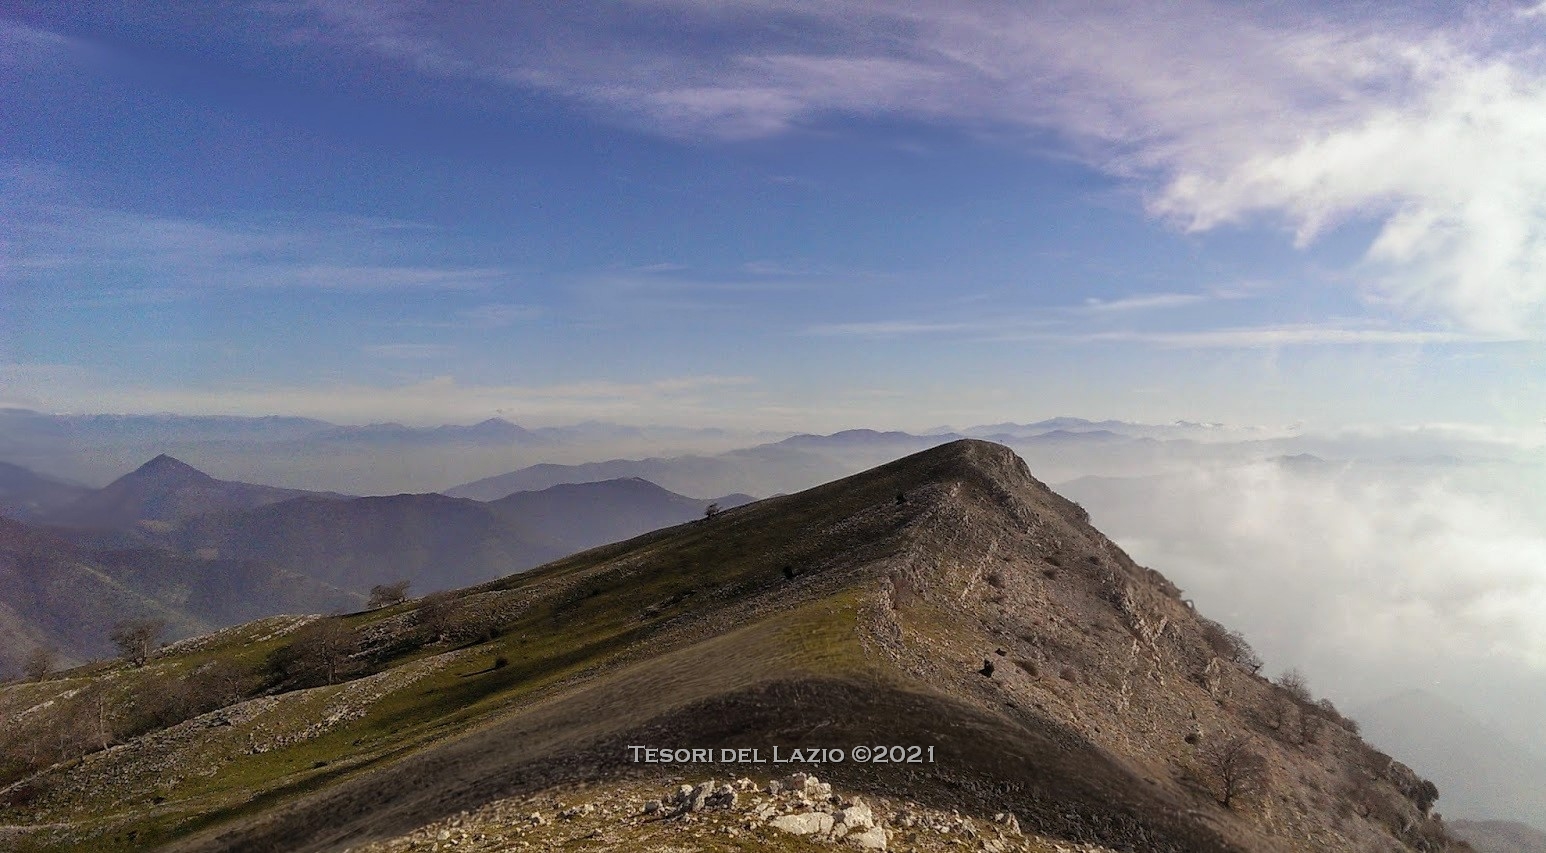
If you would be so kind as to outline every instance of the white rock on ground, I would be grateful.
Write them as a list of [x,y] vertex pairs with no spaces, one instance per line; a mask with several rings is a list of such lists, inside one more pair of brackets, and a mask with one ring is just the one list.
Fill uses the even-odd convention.
[[874,826],[874,818],[873,813],[869,806],[861,801],[855,800],[853,804],[839,812],[838,817],[839,822],[845,825],[850,831],[868,829]]
[[884,828],[877,826],[872,826],[861,831],[850,833],[844,838],[845,842],[863,849],[882,850],[887,850],[887,836]]
[[801,814],[783,815],[770,821],[768,825],[785,832],[797,835],[818,835],[830,833],[834,824],[832,816],[828,814],[819,812],[809,812]]

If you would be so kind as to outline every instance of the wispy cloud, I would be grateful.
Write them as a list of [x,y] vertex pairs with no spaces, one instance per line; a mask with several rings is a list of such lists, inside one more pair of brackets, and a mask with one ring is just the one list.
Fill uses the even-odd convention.
[[254,267],[248,274],[234,279],[233,283],[256,287],[298,287],[350,291],[363,291],[408,288],[448,290],[453,289],[482,289],[509,279],[506,270],[494,268],[441,268],[409,265],[397,266],[376,264],[366,265],[331,264],[276,265]]
[[[58,291],[77,290],[82,305],[158,301],[193,295],[214,288],[286,288],[357,292],[404,289],[473,290],[490,288],[512,279],[509,271],[494,267],[436,266],[410,261],[413,241],[407,238],[423,227],[391,220],[312,214],[293,214],[259,220],[205,221],[64,204],[32,203],[10,196],[4,210],[18,239],[7,263],[17,280]],[[98,284],[105,281],[116,282],[106,290]],[[125,280],[141,282],[137,288]]]
[[1172,293],[1157,293],[1148,295],[1137,295],[1108,300],[1089,298],[1076,310],[1092,313],[1120,313],[1172,308],[1198,304],[1207,301],[1208,297],[1200,294]]
[[33,71],[54,67],[69,60],[73,56],[81,55],[86,49],[82,42],[55,32],[0,18],[0,66]]
[[[1049,129],[1086,162],[1144,187],[1152,213],[1194,232],[1262,221],[1285,225],[1302,246],[1347,222],[1373,222],[1377,233],[1364,254],[1360,291],[1378,304],[1438,317],[1487,334],[1540,330],[1546,295],[1546,169],[1546,55],[1533,47],[1546,32],[1546,18],[1501,7],[1474,8],[1458,26],[1413,11],[1301,13],[1288,6],[1239,6],[1201,0],[1151,5],[987,2],[977,4],[775,0],[728,6],[691,0],[647,0],[615,5],[607,15],[513,9],[472,26],[451,16],[432,22],[397,5],[325,1],[292,8],[289,32],[377,53],[436,75],[474,77],[553,92],[673,136],[735,139],[783,133],[821,124],[827,116],[902,116],[1020,137],[1044,149]],[[513,38],[537,30],[543,38]]]
[[[390,385],[347,383],[296,386],[275,384],[209,387],[167,387],[118,382],[94,371],[64,365],[0,364],[0,406],[17,405],[52,411],[261,415],[280,413],[304,415],[348,424],[388,420],[430,424],[477,421],[498,412],[517,413],[525,423],[570,423],[594,419],[685,425],[746,420],[747,398],[756,391],[757,381],[746,376],[714,375],[671,376],[634,382],[588,381],[542,385],[469,385],[448,377]],[[380,357],[403,358],[436,357],[440,352],[416,344],[388,344],[370,348]]]
[[387,344],[368,345],[361,348],[364,353],[374,357],[390,359],[408,359],[415,360],[444,358],[454,354],[457,349],[451,345],[416,343],[395,343]]
[[[1011,318],[968,321],[887,320],[821,324],[806,328],[803,334],[822,337],[890,338],[913,336],[947,336],[965,340],[1065,344],[1126,343],[1178,349],[1240,349],[1297,346],[1392,345],[1482,345],[1529,341],[1525,336],[1493,335],[1443,329],[1409,329],[1339,324],[1264,325],[1185,330],[1108,329],[1096,330],[1072,328],[1063,321]],[[1112,309],[1112,313],[1149,307],[1136,305],[1129,308]]]
[[892,320],[818,324],[806,329],[805,333],[812,336],[831,337],[888,338],[907,336],[953,334],[985,331],[992,327],[988,324],[961,322],[945,322]]
[[632,272],[647,274],[679,272],[689,269],[686,265],[680,263],[670,262],[659,262],[639,266],[632,268]]
[[491,303],[458,312],[458,318],[468,326],[485,329],[502,328],[539,316],[542,311],[537,307],[523,304]]
[[1345,327],[1321,325],[1287,325],[1244,327],[1194,331],[1111,331],[1069,335],[1066,340],[1086,342],[1129,342],[1177,348],[1260,348],[1299,345],[1406,345],[1507,343],[1522,340],[1518,337],[1482,335],[1468,332]]

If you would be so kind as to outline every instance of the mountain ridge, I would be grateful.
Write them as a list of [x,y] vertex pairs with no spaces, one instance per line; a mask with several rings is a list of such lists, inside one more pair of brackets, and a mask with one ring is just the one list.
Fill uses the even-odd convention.
[[[1425,818],[1421,778],[1368,746],[1325,706],[1300,703],[1241,664],[1222,628],[1194,614],[1164,576],[1136,564],[1089,524],[1081,508],[1050,491],[1007,447],[960,440],[824,485],[599,548],[455,593],[456,606],[486,613],[498,630],[450,644],[421,632],[425,601],[344,618],[363,643],[348,681],[244,701],[221,713],[230,726],[201,725],[53,770],[36,779],[50,791],[5,822],[48,820],[111,846],[131,826],[180,850],[322,850],[384,839],[483,803],[581,781],[598,785],[650,771],[627,763],[625,745],[748,747],[776,742],[850,748],[857,743],[935,743],[943,758],[931,766],[823,765],[833,783],[978,815],[1014,812],[1029,829],[1065,841],[1160,851],[1414,850],[1442,837],[1442,826]],[[1226,808],[1205,756],[1238,737],[1262,758],[1264,793]],[[135,823],[142,783],[169,765],[180,769],[153,813]],[[285,641],[268,639],[255,650],[219,636],[197,646],[199,654],[259,655]],[[255,756],[233,748],[253,738],[283,744]],[[273,627],[254,626],[224,635],[273,637]],[[336,708],[321,729],[309,707]],[[243,778],[239,801],[218,784]],[[152,667],[178,667],[183,653],[170,653]]]

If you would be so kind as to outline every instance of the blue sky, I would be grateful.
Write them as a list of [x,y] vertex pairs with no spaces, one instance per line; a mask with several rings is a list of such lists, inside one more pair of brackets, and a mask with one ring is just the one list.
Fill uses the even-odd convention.
[[914,428],[1073,414],[1155,421],[1539,424],[1546,399],[1540,343],[1546,279],[1546,16],[1524,5],[1340,5],[1320,11],[1255,4],[928,3],[647,0],[599,4],[316,2],[20,4],[0,17],[0,216],[4,223],[0,403],[51,410],[306,414],[341,421],[468,422],[497,414],[532,426],[590,419],[777,429]]

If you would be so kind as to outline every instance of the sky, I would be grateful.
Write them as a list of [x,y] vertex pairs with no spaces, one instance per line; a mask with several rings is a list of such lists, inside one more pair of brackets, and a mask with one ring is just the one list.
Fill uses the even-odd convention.
[[1546,157],[1546,7],[1519,3],[1099,3],[629,0],[608,3],[376,2],[23,3],[0,10],[0,404],[50,411],[299,414],[339,421],[470,422],[496,416],[537,427],[586,420],[821,431],[860,426],[913,429],[1055,416],[1321,425],[1456,423],[1539,428],[1546,402]]

